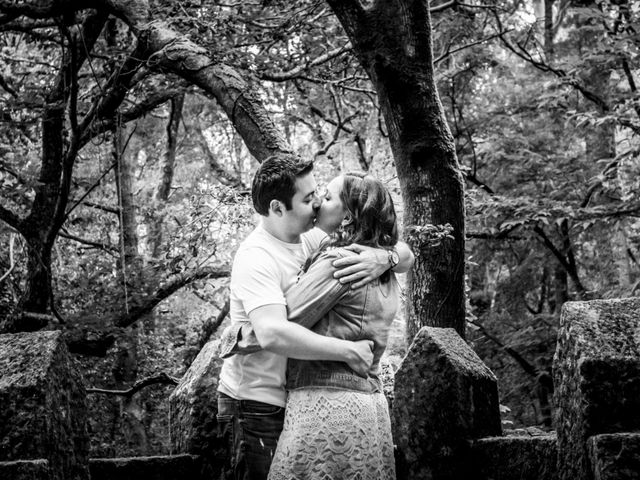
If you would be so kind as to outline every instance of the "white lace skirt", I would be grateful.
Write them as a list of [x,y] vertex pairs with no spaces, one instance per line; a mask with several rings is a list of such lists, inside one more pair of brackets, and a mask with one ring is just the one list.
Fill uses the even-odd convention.
[[387,480],[395,480],[395,466],[388,404],[383,394],[372,394],[321,388],[308,388],[289,392],[285,414],[284,428],[279,440],[268,478],[272,480]]

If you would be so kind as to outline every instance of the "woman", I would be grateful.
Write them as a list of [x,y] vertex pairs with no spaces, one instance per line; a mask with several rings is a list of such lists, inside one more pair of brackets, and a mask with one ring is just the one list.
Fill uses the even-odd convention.
[[[394,274],[389,270],[378,279],[359,289],[353,289],[333,278],[333,261],[350,253],[341,247],[354,243],[375,247],[394,247],[398,238],[396,216],[391,197],[382,183],[366,174],[349,173],[330,181],[315,224],[331,236],[303,268],[296,284],[286,294],[289,320],[299,323],[319,334],[349,340],[371,340],[373,344],[374,362],[367,378],[361,378],[343,362],[289,360],[287,376],[288,395],[284,425],[269,473],[269,479],[395,479],[393,448],[388,407],[379,378],[380,360],[386,346],[388,331],[399,304],[399,290]],[[245,354],[256,348],[244,342]],[[248,331],[243,328],[243,337],[247,339]]]

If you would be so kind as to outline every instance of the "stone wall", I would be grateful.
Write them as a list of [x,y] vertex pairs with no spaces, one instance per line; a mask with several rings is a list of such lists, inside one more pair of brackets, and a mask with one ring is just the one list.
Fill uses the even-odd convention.
[[82,379],[68,354],[61,332],[43,332],[0,335],[0,461],[46,459],[51,480],[89,480],[88,462],[89,440],[86,428],[87,415],[86,394]]
[[0,462],[0,479],[5,480],[50,480],[49,464],[47,460],[43,459],[37,459],[33,460],[18,460],[14,461]]
[[521,435],[483,438],[473,442],[470,459],[473,480],[557,480],[557,447],[555,434],[548,435],[528,436]]
[[470,440],[487,436],[501,435],[497,382],[495,376],[453,329],[423,327],[416,336],[395,376],[394,399],[392,418],[394,440],[398,448],[398,479],[427,480],[470,478],[468,458],[470,454]]
[[602,300],[586,302],[569,302],[564,305],[554,361],[555,399],[557,407],[557,417],[556,422],[558,438],[559,478],[563,480],[589,480],[593,478],[587,443],[589,437],[604,433],[626,432],[640,429],[640,298],[614,300]]
[[217,409],[217,387],[219,374],[222,362],[218,354],[218,340],[214,340],[207,343],[200,352],[170,397],[170,438],[172,453],[201,455],[203,459],[203,468],[205,472],[205,477],[217,479],[226,461],[226,446],[221,444],[218,438]]
[[618,434],[609,434],[597,435],[590,438],[588,442],[589,458],[594,480],[627,480],[638,479],[640,476],[640,433],[620,433]]
[[124,458],[90,459],[91,480],[175,480],[179,479],[198,480],[208,478],[201,475],[200,457],[189,455],[177,455],[173,456],[157,456]]

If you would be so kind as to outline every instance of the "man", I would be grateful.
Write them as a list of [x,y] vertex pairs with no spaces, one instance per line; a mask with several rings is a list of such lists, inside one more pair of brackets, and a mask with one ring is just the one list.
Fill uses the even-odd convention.
[[[253,206],[262,217],[260,225],[242,243],[235,257],[231,277],[231,299],[230,314],[232,323],[250,320],[262,350],[248,355],[236,355],[225,359],[219,378],[218,422],[228,440],[234,479],[266,479],[271,461],[283,424],[286,393],[284,388],[287,358],[342,361],[364,376],[373,360],[370,341],[352,342],[318,335],[301,326],[287,321],[285,293],[294,283],[302,265],[311,252],[317,248],[325,235],[317,230],[312,230],[314,219],[321,202],[316,193],[317,186],[312,173],[313,163],[300,161],[297,157],[283,155],[266,159],[256,173],[252,186]],[[336,275],[357,286],[377,277],[391,266],[405,271],[412,265],[413,257],[406,244],[399,246],[400,253],[352,246],[357,255],[337,261],[336,266],[346,267]]]

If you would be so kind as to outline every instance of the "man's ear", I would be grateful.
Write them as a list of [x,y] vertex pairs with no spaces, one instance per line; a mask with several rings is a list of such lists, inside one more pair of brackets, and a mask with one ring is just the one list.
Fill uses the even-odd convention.
[[284,205],[278,200],[274,199],[270,201],[269,207],[269,211],[273,213],[278,216],[282,216],[284,212]]

